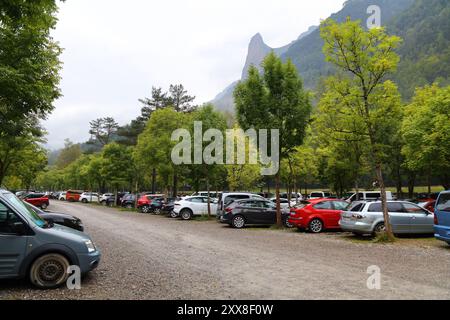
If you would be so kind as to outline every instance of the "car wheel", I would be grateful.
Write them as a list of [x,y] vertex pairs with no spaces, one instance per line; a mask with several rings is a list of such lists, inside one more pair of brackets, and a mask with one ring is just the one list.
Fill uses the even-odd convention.
[[321,220],[319,219],[314,219],[310,222],[309,226],[309,230],[313,233],[321,233],[323,230],[323,224]]
[[161,209],[159,208],[155,208],[154,211],[155,216],[156,215],[160,215],[161,213]]
[[61,201],[65,201],[65,199],[63,198],[58,199]]
[[42,211],[43,210],[47,209],[48,205],[47,207],[47,204],[43,203],[41,206]]
[[374,229],[374,234],[375,236],[386,231],[386,228],[384,222],[380,222],[382,223],[377,224]]
[[32,284],[39,288],[46,289],[56,288],[61,286],[66,282],[69,275],[67,272],[70,265],[69,261],[63,256],[59,254],[46,254],[35,261],[32,265],[30,271],[30,280]]
[[178,214],[173,211],[170,213],[170,217],[173,218],[177,218],[178,216]]
[[82,199],[82,201],[81,202],[85,204],[88,202],[87,199]]
[[186,220],[191,220],[193,215],[192,211],[188,209],[183,209],[180,213],[180,215],[182,219],[188,221]]
[[145,214],[148,214],[150,211],[150,207],[148,206],[144,206],[141,208],[141,212]]
[[293,228],[295,226],[289,222],[289,218],[285,218],[287,219],[284,219],[283,224],[284,222],[285,227],[289,228]]
[[241,229],[245,227],[245,220],[243,216],[237,215],[232,220],[232,227],[237,229]]

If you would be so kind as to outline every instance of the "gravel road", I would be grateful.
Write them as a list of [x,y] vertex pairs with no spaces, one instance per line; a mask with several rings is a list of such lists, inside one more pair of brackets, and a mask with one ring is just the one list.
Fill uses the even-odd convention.
[[[290,230],[274,230],[266,228],[251,228],[243,230],[235,230],[212,221],[196,221],[186,222],[163,217],[124,212],[111,208],[53,201],[51,207],[54,211],[70,213],[82,218],[87,230],[103,253],[103,259],[99,268],[84,278],[81,291],[70,291],[66,289],[47,291],[34,290],[26,281],[0,281],[0,299],[227,299],[450,299],[450,249],[443,242],[430,245],[386,245],[352,241],[350,236],[340,233],[330,233],[315,235]],[[380,267],[382,272],[381,290],[368,290],[366,283],[368,278],[367,269],[373,265]]]

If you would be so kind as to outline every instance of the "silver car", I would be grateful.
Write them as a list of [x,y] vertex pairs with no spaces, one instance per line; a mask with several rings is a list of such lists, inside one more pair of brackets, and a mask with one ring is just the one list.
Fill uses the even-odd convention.
[[[388,201],[388,207],[390,220],[394,234],[434,234],[434,215],[427,210],[413,203],[402,201]],[[355,202],[345,211],[341,215],[340,225],[343,231],[352,232],[356,234],[375,234],[385,230],[385,226],[381,202],[374,202],[362,201],[360,202]]]

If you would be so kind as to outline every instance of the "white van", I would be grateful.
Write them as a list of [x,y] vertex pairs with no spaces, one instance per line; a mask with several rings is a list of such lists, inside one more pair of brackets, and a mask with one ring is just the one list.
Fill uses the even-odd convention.
[[[353,193],[347,200],[347,201],[352,202],[359,200],[360,201],[376,201],[381,199],[381,191],[360,191],[359,194],[358,192],[359,196],[358,198],[356,193]],[[393,197],[392,192],[388,191],[386,191],[387,200],[390,201],[394,200]]]

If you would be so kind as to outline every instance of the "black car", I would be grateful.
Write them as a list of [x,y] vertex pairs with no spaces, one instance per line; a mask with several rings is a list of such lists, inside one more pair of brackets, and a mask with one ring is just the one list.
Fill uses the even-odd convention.
[[[276,205],[272,202],[267,200],[253,199],[245,199],[243,200],[237,200],[232,203],[225,209],[225,213],[218,218],[221,223],[225,223],[235,228],[240,229],[248,225],[272,225],[276,224]],[[284,226],[289,226],[288,220],[290,213],[286,210],[282,212],[282,218]]]
[[130,209],[134,208],[136,204],[136,195],[132,194],[125,194],[121,199],[121,207],[125,208]]
[[83,232],[84,231],[84,227],[80,219],[71,215],[62,213],[48,212],[34,206],[28,203],[24,202],[27,207],[38,215],[42,218],[47,222],[51,224],[56,224],[64,226],[73,229]]
[[163,202],[161,210],[161,213],[164,214],[168,215],[173,218],[179,217],[178,216],[173,210],[175,205],[175,201],[179,200],[179,198],[170,198],[165,202]]
[[[115,199],[115,195],[114,194],[110,194],[106,199],[105,201],[102,201],[102,204],[108,206],[114,206]],[[121,206],[123,197],[127,195],[127,193],[119,192],[117,195],[117,199],[116,206]]]

